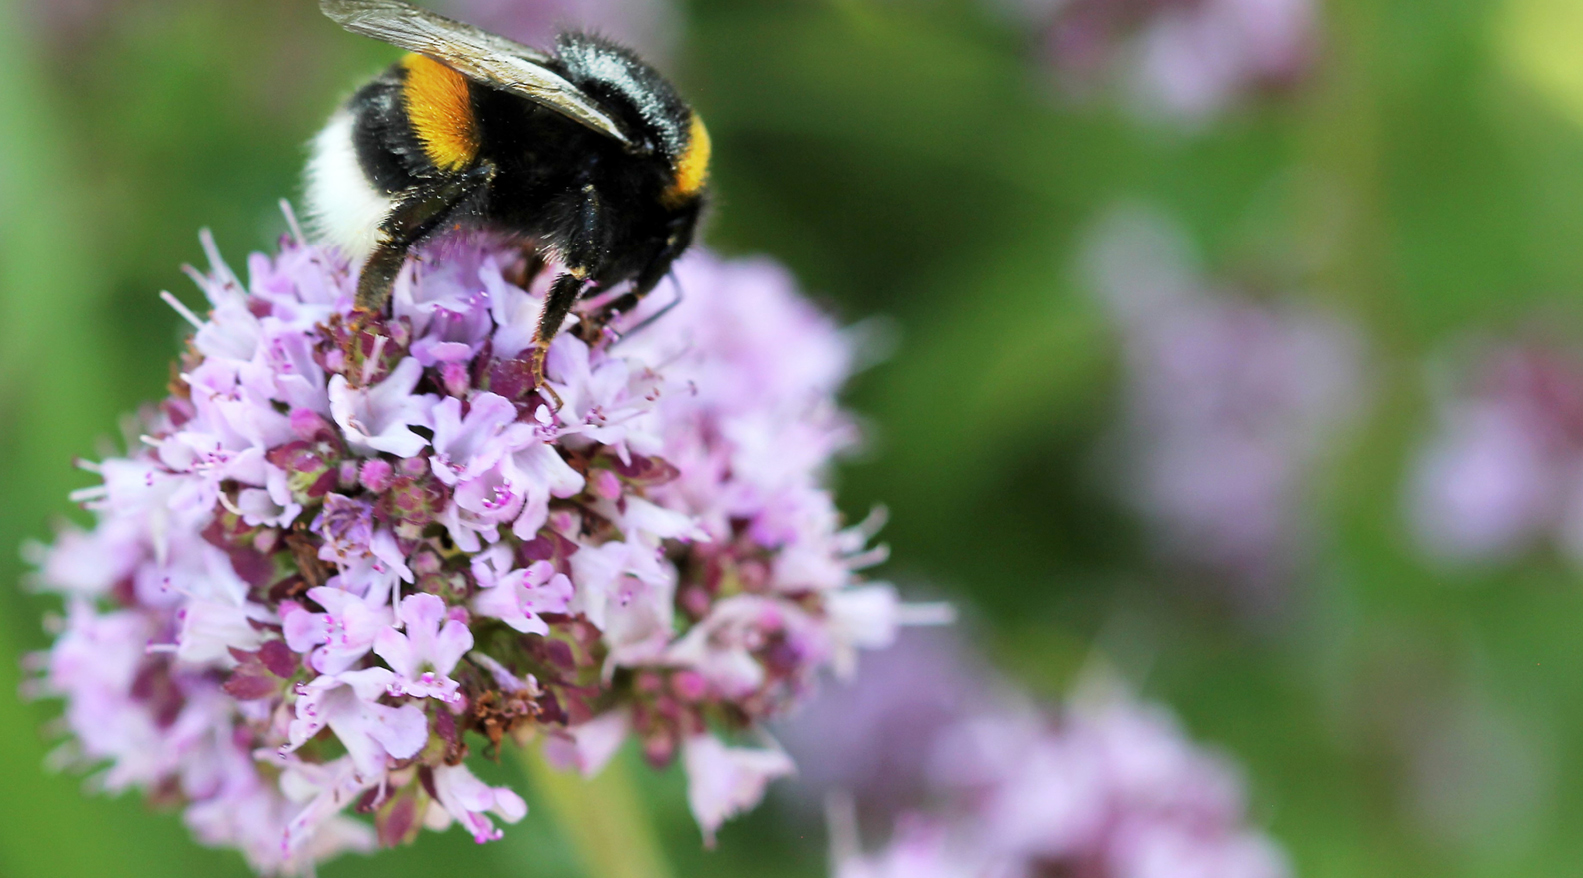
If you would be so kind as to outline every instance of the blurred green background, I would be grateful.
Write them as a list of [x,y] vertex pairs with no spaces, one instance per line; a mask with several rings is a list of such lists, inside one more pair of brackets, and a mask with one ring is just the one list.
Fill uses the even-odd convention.
[[[1197,738],[1225,745],[1247,765],[1255,809],[1307,876],[1545,876],[1583,873],[1583,592],[1576,569],[1549,554],[1453,573],[1424,562],[1408,535],[1400,486],[1433,417],[1422,363],[1443,344],[1472,332],[1506,333],[1542,316],[1553,336],[1583,339],[1583,5],[1573,0],[1337,0],[1323,4],[1316,64],[1299,86],[1189,132],[1140,122],[1113,101],[1059,99],[1021,31],[981,3],[959,0],[693,0],[672,68],[714,133],[718,201],[707,239],[722,252],[773,254],[846,323],[883,315],[894,329],[894,353],[856,379],[847,399],[870,426],[869,447],[840,473],[842,506],[855,515],[886,502],[894,560],[881,573],[973,607],[983,650],[1032,691],[1056,698],[1096,647],[1135,672],[1146,695],[1171,703]],[[15,548],[73,513],[65,494],[92,481],[70,461],[117,447],[120,415],[161,394],[186,327],[155,295],[164,288],[198,304],[178,266],[202,259],[195,232],[209,226],[235,266],[284,230],[276,199],[296,196],[306,142],[340,97],[396,53],[337,31],[308,0],[100,0],[69,5],[0,0],[0,581],[21,582],[27,570]],[[1117,200],[1146,200],[1181,221],[1212,272],[1292,291],[1357,322],[1368,342],[1369,404],[1327,452],[1306,498],[1320,544],[1276,617],[1251,622],[1148,550],[1144,528],[1095,466],[1116,425],[1124,370],[1115,331],[1074,270],[1084,232]],[[82,779],[43,770],[56,703],[5,703],[0,720],[0,875],[245,875],[239,857],[193,846],[176,816],[81,794]],[[702,852],[675,772],[638,774],[679,875],[823,875],[823,828],[772,804],[725,829],[717,852]],[[331,863],[324,875],[581,875],[542,807],[496,845],[476,847],[460,832],[424,837],[415,848]],[[0,691],[17,690],[20,655],[44,645],[49,602],[6,588],[0,634]],[[1458,729],[1457,770],[1424,788],[1405,705],[1429,705],[1414,730]]]

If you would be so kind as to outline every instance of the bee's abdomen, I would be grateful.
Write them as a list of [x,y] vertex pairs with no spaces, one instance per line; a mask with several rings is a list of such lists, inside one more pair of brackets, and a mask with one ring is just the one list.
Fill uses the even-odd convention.
[[473,104],[469,80],[455,70],[422,55],[410,54],[400,64],[404,71],[402,98],[409,124],[423,148],[426,157],[435,167],[448,172],[457,172],[469,166],[479,153],[480,130]]
[[403,191],[418,183],[459,171],[472,164],[479,151],[479,128],[472,104],[469,82],[462,75],[422,55],[409,55],[357,92],[347,106],[355,118],[354,142],[359,162],[371,183],[389,194]]
[[387,194],[402,192],[422,181],[436,176],[439,170],[430,162],[404,106],[405,70],[398,64],[358,90],[349,101],[347,108],[354,120],[352,139],[358,162],[369,183]]

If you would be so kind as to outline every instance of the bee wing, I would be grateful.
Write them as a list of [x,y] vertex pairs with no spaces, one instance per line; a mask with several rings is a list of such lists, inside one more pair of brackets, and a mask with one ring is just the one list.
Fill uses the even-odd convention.
[[615,120],[573,84],[543,65],[552,60],[547,54],[399,0],[319,0],[323,13],[348,31],[373,38],[432,58],[480,83],[524,97],[627,145],[631,141]]

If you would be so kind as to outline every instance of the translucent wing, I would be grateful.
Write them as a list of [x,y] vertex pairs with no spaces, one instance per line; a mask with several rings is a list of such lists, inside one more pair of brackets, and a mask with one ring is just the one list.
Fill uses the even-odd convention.
[[428,11],[401,0],[320,0],[321,11],[348,31],[373,38],[432,58],[480,83],[518,95],[562,114],[624,144],[631,142],[615,120],[573,84],[543,65],[550,60],[548,55],[499,36]]

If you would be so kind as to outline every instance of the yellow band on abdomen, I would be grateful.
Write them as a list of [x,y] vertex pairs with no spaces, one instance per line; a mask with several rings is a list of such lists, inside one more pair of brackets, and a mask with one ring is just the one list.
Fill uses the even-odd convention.
[[423,55],[411,54],[401,61],[406,70],[404,100],[409,120],[431,162],[441,170],[456,171],[468,166],[478,154],[480,132],[473,112],[468,79],[460,73]]

